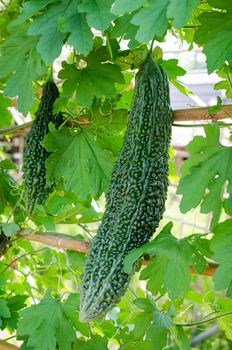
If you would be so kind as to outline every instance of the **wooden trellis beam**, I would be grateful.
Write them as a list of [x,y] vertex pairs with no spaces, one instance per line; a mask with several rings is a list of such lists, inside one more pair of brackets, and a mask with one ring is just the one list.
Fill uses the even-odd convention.
[[173,113],[173,119],[175,122],[192,121],[199,121],[203,120],[214,121],[225,119],[232,118],[232,105],[223,105],[221,109],[218,113],[214,114],[209,114],[209,107],[192,108],[182,109],[176,109]]
[[232,118],[232,104],[227,104],[229,105],[223,105],[221,109],[218,113],[214,114],[209,114],[209,107],[191,108],[174,110],[173,113],[173,119],[175,122],[186,121],[216,121],[225,119]]
[[[209,114],[209,107],[191,108],[174,110],[173,113],[173,121],[175,122],[188,121],[216,121],[225,119],[232,118],[232,104],[228,104],[230,105],[223,105],[221,109],[218,113],[214,114]],[[29,128],[32,123],[33,122],[29,122],[24,124],[0,129],[0,135],[23,135],[27,133],[27,131],[23,130]]]
[[[55,233],[49,232],[45,233],[41,232],[37,232],[32,235],[28,230],[22,230],[19,235],[23,238],[29,241],[42,243],[47,246],[54,247],[59,249],[70,250],[85,253],[89,252],[90,244],[84,240],[81,240],[65,234]],[[202,274],[202,275],[207,276],[213,276],[218,266],[218,264],[214,262],[208,262],[208,266]],[[190,266],[190,270],[194,275],[198,273]],[[143,259],[143,265],[147,265],[147,260]]]
[[0,341],[0,350],[16,350],[20,349],[16,346],[12,344],[6,342],[2,342],[2,344]]

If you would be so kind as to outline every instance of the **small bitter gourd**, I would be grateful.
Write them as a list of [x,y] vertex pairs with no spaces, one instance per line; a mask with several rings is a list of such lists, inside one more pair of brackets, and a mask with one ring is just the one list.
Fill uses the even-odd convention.
[[46,186],[46,168],[45,164],[48,157],[49,153],[40,143],[48,132],[48,126],[50,122],[54,123],[56,127],[60,126],[63,120],[61,112],[56,115],[53,112],[53,106],[55,101],[59,96],[59,92],[57,86],[52,80],[48,80],[43,87],[41,99],[37,112],[35,113],[36,117],[33,122],[30,130],[25,140],[23,159],[23,175],[25,188],[27,213],[30,215],[33,211],[35,203],[42,204],[46,200],[48,195],[53,190],[53,185],[49,186]]
[[150,55],[148,59],[136,75],[135,90],[125,138],[121,151],[112,173],[109,191],[106,197],[106,210],[101,224],[96,235],[92,241],[91,248],[86,261],[82,278],[80,321],[86,322],[102,316],[116,304],[125,292],[131,277],[123,271],[123,261],[129,251],[142,245],[148,241],[158,226],[164,211],[168,185],[168,169],[169,147],[171,136],[172,115],[169,97],[169,87],[166,74],[161,66],[153,62]]
[[10,246],[10,241],[9,237],[8,237],[2,232],[1,231],[1,227],[0,229],[0,258],[7,252]]

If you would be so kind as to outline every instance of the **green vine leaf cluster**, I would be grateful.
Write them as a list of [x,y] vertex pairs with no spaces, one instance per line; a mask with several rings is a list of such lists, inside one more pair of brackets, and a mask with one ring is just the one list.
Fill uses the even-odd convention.
[[[79,322],[80,288],[86,254],[67,250],[55,249],[30,242],[18,235],[22,229],[32,232],[64,232],[72,237],[91,242],[103,217],[105,202],[104,196],[107,191],[113,166],[122,146],[133,98],[135,73],[145,63],[150,50],[154,60],[165,70],[171,83],[185,95],[194,94],[178,80],[188,73],[175,57],[167,57],[161,48],[171,34],[181,44],[188,44],[190,52],[197,44],[205,56],[208,73],[216,73],[219,78],[213,89],[224,92],[228,99],[232,99],[232,6],[230,0],[129,0],[9,0],[0,2],[0,128],[6,129],[15,123],[12,107],[23,113],[22,120],[29,112],[33,120],[41,97],[42,86],[52,75],[60,93],[53,110],[57,115],[60,111],[64,118],[59,128],[50,123],[48,132],[41,144],[49,153],[46,164],[47,185],[56,182],[56,186],[43,205],[36,205],[34,215],[28,219],[25,212],[24,186],[21,180],[20,168],[10,161],[9,142],[15,131],[22,131],[24,126],[16,126],[4,137],[5,130],[1,130],[0,171],[0,329],[22,342],[20,350],[155,350],[191,350],[191,341],[215,321],[222,332],[198,345],[196,349],[230,350],[232,338],[232,266],[231,262],[232,240],[232,158],[231,137],[221,142],[220,123],[205,124],[203,136],[195,136],[187,146],[188,157],[178,173],[175,169],[175,154],[170,148],[169,173],[169,182],[175,183],[180,204],[176,216],[186,214],[197,222],[199,213],[210,215],[210,228],[203,234],[199,226],[189,229],[185,227],[184,237],[179,237],[179,224],[170,222],[162,227],[150,242],[126,256],[124,263],[125,272],[137,271],[124,297],[107,315],[105,319],[96,319],[88,325]],[[212,259],[217,267],[213,277],[203,276]],[[218,97],[217,104],[208,109],[214,115],[223,108],[223,98]],[[146,266],[142,265],[142,257],[146,259]]]
[[[31,0],[23,3],[22,7],[16,2],[13,18],[9,18],[9,13],[13,7],[13,1],[4,9],[3,14],[2,30],[3,40],[0,46],[0,72],[2,79],[7,81],[3,94],[12,97],[18,96],[18,109],[25,114],[33,107],[35,90],[32,82],[45,79],[47,69],[61,53],[64,44],[70,45],[77,55],[84,59],[90,53],[93,48],[96,35],[94,31],[98,31],[105,41],[110,55],[108,61],[116,60],[124,50],[121,46],[122,39],[127,40],[130,49],[137,49],[142,45],[146,44],[154,38],[158,41],[164,41],[167,31],[175,32],[178,36],[182,30],[184,36],[191,46],[194,42],[203,47],[203,51],[206,55],[209,73],[221,68],[224,64],[232,59],[232,54],[230,48],[231,6],[228,0],[220,4],[217,0],[209,0],[207,5],[201,4],[200,0],[164,0],[136,1],[132,4],[128,1],[94,0],[76,1],[72,0],[66,1],[35,1]],[[109,69],[109,61],[103,66],[95,65],[86,66],[83,70],[74,65],[66,66],[66,72],[61,73],[61,77],[65,79],[64,90],[71,93],[77,90],[78,102],[87,107],[91,106],[92,97],[102,95],[102,90],[111,97],[115,94],[113,81],[122,83],[122,78],[113,65]],[[89,92],[85,95],[81,92],[83,88]],[[112,84],[106,85],[109,79],[112,80]],[[215,49],[219,44],[220,50]],[[225,83],[229,81],[227,75]],[[191,28],[187,28],[189,22]]]
[[231,176],[232,172],[232,147],[223,146],[220,142],[220,129],[218,125],[207,125],[204,127],[205,131],[206,137],[200,136],[196,136],[189,144],[187,148],[191,156],[184,164],[181,170],[182,176],[178,187],[177,194],[183,195],[180,205],[180,210],[184,213],[200,205],[202,213],[213,213],[211,227],[213,228],[219,221],[223,205],[223,197],[225,192],[230,196],[232,192],[232,180]]
[[124,264],[125,272],[130,273],[134,262],[140,257],[147,254],[152,258],[149,262],[147,267],[142,270],[140,274],[140,280],[148,280],[147,284],[147,288],[155,296],[159,293],[163,294],[167,291],[171,299],[175,299],[183,295],[189,288],[191,280],[191,274],[189,268],[191,264],[197,272],[201,273],[206,269],[207,264],[202,251],[198,249],[200,245],[195,246],[194,241],[194,236],[187,237],[182,239],[175,238],[171,233],[171,230],[173,225],[170,221],[154,240],[133,251],[127,255]]
[[53,350],[58,345],[61,350],[72,350],[72,344],[76,341],[75,329],[78,329],[78,324],[76,320],[77,316],[77,308],[76,304],[78,300],[76,295],[70,295],[68,300],[63,303],[49,296],[45,298],[38,304],[25,309],[20,314],[21,318],[18,324],[17,331],[18,338],[24,340],[24,348],[28,349],[32,348],[38,350],[42,348],[45,350]]
[[[77,130],[72,133],[64,127],[61,131],[57,131],[52,125],[50,128],[50,132],[44,139],[43,144],[52,155],[47,159],[47,166],[49,170],[47,173],[48,183],[52,183],[54,176],[58,181],[62,176],[64,179],[64,187],[66,191],[73,191],[76,196],[82,201],[86,200],[89,194],[94,198],[98,198],[104,192],[106,192],[112,167],[115,159],[111,151],[101,147],[101,142],[104,143],[99,134],[96,141],[94,130],[90,128],[81,130]],[[76,171],[72,172],[75,167]],[[69,157],[72,153],[73,157]]]

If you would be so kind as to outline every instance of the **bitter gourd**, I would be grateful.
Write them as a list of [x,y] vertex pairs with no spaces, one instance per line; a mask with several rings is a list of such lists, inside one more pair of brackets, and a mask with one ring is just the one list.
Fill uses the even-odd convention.
[[164,212],[168,183],[168,167],[169,147],[171,135],[172,116],[169,97],[169,87],[166,75],[162,67],[154,63],[150,56],[136,75],[135,90],[127,130],[121,152],[113,170],[109,190],[106,199],[106,210],[101,224],[96,235],[93,240],[84,268],[82,280],[80,319],[83,322],[88,322],[103,315],[117,303],[125,292],[131,277],[123,271],[123,261],[129,251],[142,245],[148,241],[158,226]]
[[53,185],[49,186],[46,186],[46,168],[45,164],[49,153],[40,143],[48,132],[48,126],[51,121],[57,127],[62,124],[63,118],[61,112],[56,115],[53,112],[53,106],[55,101],[59,96],[59,92],[57,86],[52,80],[48,80],[43,87],[41,99],[37,112],[35,113],[36,117],[28,134],[25,140],[23,159],[23,175],[25,187],[27,211],[30,215],[33,211],[35,203],[42,204],[46,199],[48,195],[53,189]]
[[0,257],[4,255],[8,250],[10,246],[10,241],[9,237],[8,237],[2,232],[1,231],[1,227],[0,230]]

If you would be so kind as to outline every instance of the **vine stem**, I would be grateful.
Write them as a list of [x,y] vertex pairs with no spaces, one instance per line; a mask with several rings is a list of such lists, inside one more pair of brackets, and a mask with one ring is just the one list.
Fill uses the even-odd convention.
[[6,267],[1,273],[3,273],[11,266],[17,261],[24,257],[29,255],[33,255],[37,253],[46,249],[48,248],[46,247],[43,248],[35,250],[32,251],[21,255],[16,258],[9,263]]
[[0,343],[5,342],[11,339],[16,338],[16,335],[12,335],[14,336],[11,336],[2,340],[0,340]]
[[207,323],[212,322],[220,318],[224,317],[228,315],[232,315],[232,312],[227,312],[223,313],[219,315],[209,319],[203,320],[202,320],[198,322],[183,324],[177,324],[177,323],[174,325],[178,326],[187,327],[191,327],[201,325]]
[[18,131],[19,130],[21,130],[31,126],[33,122],[34,121],[31,121],[20,125],[16,125],[15,127],[15,125],[8,128],[0,129],[0,135],[5,135],[12,134]]

